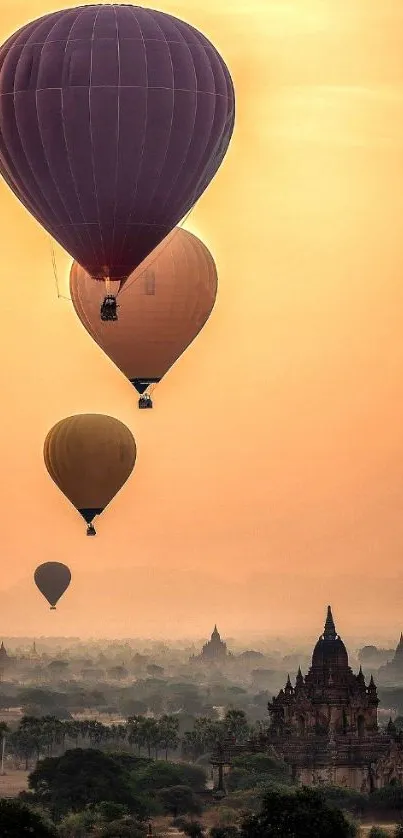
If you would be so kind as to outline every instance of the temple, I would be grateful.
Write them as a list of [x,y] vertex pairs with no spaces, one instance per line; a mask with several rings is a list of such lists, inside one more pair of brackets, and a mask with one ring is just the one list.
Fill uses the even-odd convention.
[[191,657],[191,661],[200,661],[210,663],[221,662],[232,654],[228,651],[226,643],[222,641],[216,625],[215,625],[210,639],[203,647],[200,655]]
[[403,634],[401,633],[399,642],[398,642],[393,659],[379,668],[378,673],[378,678],[380,683],[385,684],[389,683],[395,685],[403,682]]
[[0,680],[2,680],[6,669],[9,667],[12,662],[7,652],[2,640],[0,647]]
[[391,722],[383,734],[378,729],[378,697],[372,674],[367,685],[361,667],[358,674],[354,674],[349,665],[347,650],[336,629],[329,605],[324,629],[314,648],[311,667],[305,678],[299,668],[294,686],[288,676],[285,686],[268,704],[269,722],[258,734],[245,745],[227,742],[212,758],[217,790],[223,792],[225,775],[230,769],[233,756],[248,752],[274,752],[289,765],[293,778],[305,784],[312,785],[324,783],[343,786],[363,792],[369,792],[395,779],[403,781],[403,747],[401,738]]

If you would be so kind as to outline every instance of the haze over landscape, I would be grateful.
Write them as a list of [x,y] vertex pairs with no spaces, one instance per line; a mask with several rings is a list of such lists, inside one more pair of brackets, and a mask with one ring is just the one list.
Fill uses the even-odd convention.
[[[344,637],[382,639],[395,645],[401,628],[403,517],[402,421],[403,417],[402,258],[403,14],[400,0],[315,0],[186,3],[160,2],[159,8],[191,22],[214,42],[231,69],[237,94],[237,124],[225,163],[185,224],[208,245],[218,265],[219,289],[216,307],[204,331],[156,389],[154,413],[139,413],[133,389],[86,334],[68,301],[57,297],[48,237],[1,181],[2,268],[5,291],[2,304],[1,427],[2,573],[0,577],[1,630],[6,635],[204,637],[217,619],[226,636],[318,636],[325,603],[332,602]],[[87,539],[79,516],[50,481],[42,461],[43,438],[59,418],[86,411],[108,413],[124,421],[135,435],[139,455],[134,474],[99,521],[97,539]],[[50,613],[33,584],[31,575],[38,563],[50,560],[66,561],[74,578],[56,613]],[[1,39],[32,18],[65,3],[2,2]],[[62,293],[66,293],[70,259],[57,247],[56,258]]]

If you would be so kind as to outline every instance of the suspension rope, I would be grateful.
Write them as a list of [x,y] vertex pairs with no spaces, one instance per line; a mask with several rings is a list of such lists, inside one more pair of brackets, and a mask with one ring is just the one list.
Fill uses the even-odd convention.
[[63,299],[72,302],[71,297],[61,294],[60,291],[59,284],[57,267],[53,242],[50,236],[48,236],[49,240],[49,243],[51,251],[51,258],[53,271],[55,282],[57,295],[58,299]]

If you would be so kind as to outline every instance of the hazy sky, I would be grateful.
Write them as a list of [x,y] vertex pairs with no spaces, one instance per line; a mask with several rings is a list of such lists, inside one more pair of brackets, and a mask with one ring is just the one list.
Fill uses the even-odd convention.
[[[220,276],[217,307],[201,336],[155,391],[155,411],[138,412],[134,390],[85,333],[68,301],[57,299],[47,236],[1,181],[0,198],[3,293],[1,307],[1,521],[0,631],[6,634],[201,635],[217,620],[223,635],[255,630],[271,634],[321,631],[326,603],[332,602],[341,633],[400,635],[403,588],[403,12],[402,0],[192,0],[159,3],[158,7],[197,25],[216,45],[231,68],[237,95],[236,130],[224,165],[186,223],[212,249]],[[62,417],[84,411],[110,413],[128,424],[139,445],[135,474],[97,523],[98,537],[88,540],[82,520],[49,479],[42,460],[42,442],[49,428]],[[53,558],[69,563],[74,579],[57,612],[50,612],[31,582],[36,564]],[[65,4],[16,0],[1,3],[1,40],[28,20]],[[70,260],[57,248],[57,262],[61,285],[65,285]]]

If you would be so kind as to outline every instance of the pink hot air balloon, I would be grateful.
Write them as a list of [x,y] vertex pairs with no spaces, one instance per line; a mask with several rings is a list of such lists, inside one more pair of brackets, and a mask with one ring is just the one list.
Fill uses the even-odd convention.
[[233,130],[235,106],[233,85],[227,67],[214,46],[196,29],[166,13],[123,4],[83,6],[51,13],[29,23],[9,38],[0,50],[0,172],[25,207],[92,277],[106,280],[107,303],[102,306],[101,317],[116,319],[116,301],[110,292],[109,281],[119,280],[120,285],[186,214],[210,183],[225,156]]

